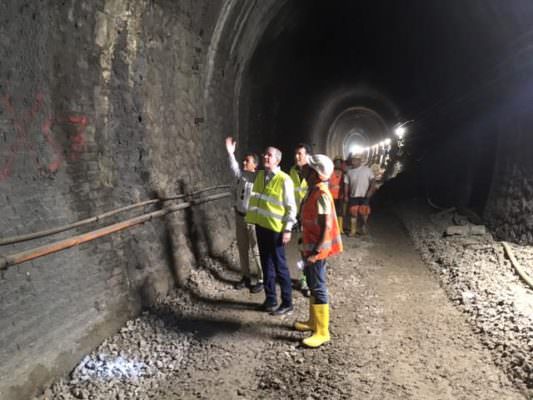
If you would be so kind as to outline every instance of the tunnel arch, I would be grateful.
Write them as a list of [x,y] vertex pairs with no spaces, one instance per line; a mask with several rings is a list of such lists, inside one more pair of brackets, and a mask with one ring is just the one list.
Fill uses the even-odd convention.
[[345,159],[355,152],[362,152],[364,148],[369,147],[385,139],[389,132],[389,128],[385,121],[377,112],[365,107],[351,107],[342,111],[334,120],[328,129],[325,153],[332,157],[340,156]]
[[[414,120],[403,151],[405,171],[397,193],[422,196],[443,207],[471,208],[484,217],[495,237],[533,244],[533,211],[532,119],[533,89],[532,39],[533,3],[529,0],[471,0],[390,2],[282,0],[218,0],[176,1],[26,2],[22,8],[17,0],[5,0],[0,6],[4,21],[0,51],[0,124],[4,145],[0,146],[1,226],[5,235],[49,228],[108,211],[131,201],[155,197],[162,199],[214,185],[232,184],[222,140],[230,134],[239,138],[238,151],[261,151],[266,144],[276,144],[289,155],[297,142],[308,142],[316,152],[336,153],[346,137],[363,137],[362,131],[339,127],[341,114],[353,108],[377,113],[387,129],[400,122]],[[229,204],[166,220],[164,224],[151,223],[139,231],[83,248],[11,270],[0,284],[5,298],[17,299],[29,292],[35,302],[3,302],[0,312],[26,320],[4,332],[0,372],[47,367],[42,380],[57,367],[56,361],[66,354],[71,361],[90,346],[84,335],[117,324],[141,306],[139,294],[145,283],[151,289],[186,281],[188,270],[203,257],[223,256],[229,245],[232,210]],[[74,284],[63,286],[59,297],[53,283],[56,275]],[[50,358],[33,345],[49,341]],[[93,296],[114,301],[93,305]],[[37,286],[27,283],[30,271]],[[72,319],[74,331],[64,322]],[[292,159],[284,156],[285,169]],[[23,389],[28,382],[14,382]],[[61,340],[67,332],[73,340]],[[76,298],[67,305],[63,298]],[[91,333],[91,341],[102,337]]]
[[[210,134],[231,135],[236,137],[242,144],[241,148],[248,146],[249,140],[248,136],[241,133],[242,121],[246,119],[241,117],[243,97],[242,93],[243,79],[251,58],[272,20],[278,19],[281,27],[287,19],[283,17],[283,11],[288,0],[265,0],[258,3],[241,0],[229,0],[222,2],[210,40],[203,76],[203,112],[207,120],[206,128]],[[221,115],[226,117],[221,119]]]

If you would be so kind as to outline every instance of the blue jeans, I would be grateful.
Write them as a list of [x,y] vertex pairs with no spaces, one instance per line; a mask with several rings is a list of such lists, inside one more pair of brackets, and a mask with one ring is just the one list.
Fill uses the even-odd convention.
[[315,300],[315,304],[328,304],[328,290],[326,284],[326,269],[325,264],[326,260],[320,260],[313,264],[308,264],[304,267],[304,271],[311,294]]
[[285,252],[285,247],[282,242],[282,233],[278,233],[261,227],[256,224],[256,233],[261,262],[263,273],[263,280],[267,304],[272,305],[277,304],[276,286],[276,282],[279,282],[281,289],[282,306],[292,306],[292,285],[290,276],[286,261]]

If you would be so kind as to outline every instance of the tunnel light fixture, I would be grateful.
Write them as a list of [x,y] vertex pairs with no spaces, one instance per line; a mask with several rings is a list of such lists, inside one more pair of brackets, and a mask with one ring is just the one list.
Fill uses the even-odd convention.
[[402,139],[404,136],[407,130],[404,126],[400,126],[395,129],[395,135],[400,139]]
[[385,146],[390,146],[392,141],[390,140],[392,139],[388,138],[384,140]]
[[414,120],[407,120],[409,121],[404,121],[406,122],[396,124],[396,128],[394,129],[394,133],[398,138],[399,141],[401,141],[404,137],[407,132],[407,130],[406,125],[407,125],[414,122]]

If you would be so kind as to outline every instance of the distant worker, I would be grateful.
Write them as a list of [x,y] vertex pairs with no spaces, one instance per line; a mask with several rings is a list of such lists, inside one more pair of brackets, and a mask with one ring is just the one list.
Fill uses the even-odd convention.
[[334,200],[335,205],[335,209],[338,221],[338,226],[342,235],[343,231],[344,202],[344,180],[343,161],[341,157],[337,156],[334,160],[334,169],[332,174],[329,180],[329,189]]
[[330,340],[329,327],[329,311],[328,292],[326,284],[326,258],[342,252],[343,248],[335,211],[334,201],[328,187],[327,181],[333,172],[333,163],[327,156],[318,154],[309,156],[308,163],[304,168],[304,175],[309,185],[309,191],[301,206],[302,242],[301,249],[305,264],[304,270],[311,292],[308,321],[302,322],[296,322],[294,326],[297,331],[312,331],[313,335],[303,340],[303,344],[311,348],[315,348]]
[[[239,290],[247,287],[251,293],[257,293],[263,290],[263,279],[258,247],[254,225],[250,224],[245,221],[246,214],[259,160],[257,155],[253,153],[248,153],[244,155],[242,172],[234,155],[237,143],[231,137],[227,137],[225,142],[226,148],[229,158],[230,167],[236,179],[237,179],[234,191],[234,203],[237,245],[238,249],[242,278],[234,287]],[[251,263],[254,267],[252,272]]]
[[[285,246],[290,241],[292,228],[296,221],[296,205],[294,197],[294,187],[290,176],[282,171],[279,166],[282,156],[281,151],[274,147],[268,147],[263,156],[264,171],[260,169],[256,176],[246,218],[247,222],[255,225],[260,256],[263,269],[263,276],[266,299],[262,305],[262,309],[274,315],[282,315],[293,311],[291,279],[286,262]],[[281,289],[281,304],[277,307],[276,282],[279,282]]]
[[351,160],[351,168],[345,173],[345,200],[348,204],[348,209],[351,216],[350,221],[350,232],[349,236],[354,237],[357,232],[358,217],[361,217],[361,234],[367,234],[367,224],[370,211],[369,199],[375,190],[374,182],[375,178],[371,169],[362,163],[362,156],[358,154],[354,154]]
[[[302,177],[301,173],[303,168],[307,163],[307,158],[311,151],[310,146],[304,143],[300,143],[296,146],[294,155],[295,161],[295,165],[292,166],[289,173],[294,185],[296,206],[297,206],[297,215],[299,215],[300,205],[307,193],[308,185],[306,180]],[[308,297],[310,293],[303,271],[298,278],[299,288],[304,296]],[[297,229],[299,224],[295,225]]]

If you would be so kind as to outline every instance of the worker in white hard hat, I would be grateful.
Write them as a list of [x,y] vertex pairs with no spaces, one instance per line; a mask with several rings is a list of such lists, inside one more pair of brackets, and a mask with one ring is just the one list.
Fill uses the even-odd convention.
[[305,264],[304,271],[311,293],[310,299],[309,316],[308,320],[304,322],[296,322],[294,326],[297,331],[313,331],[313,335],[303,340],[303,344],[308,347],[315,348],[330,340],[329,327],[329,311],[328,292],[326,284],[326,258],[342,252],[343,248],[336,214],[334,201],[328,187],[328,180],[334,171],[334,165],[330,158],[324,155],[318,154],[309,156],[307,165],[303,169],[303,174],[309,185],[308,192],[301,205],[300,215],[302,227],[302,241],[300,250]]

